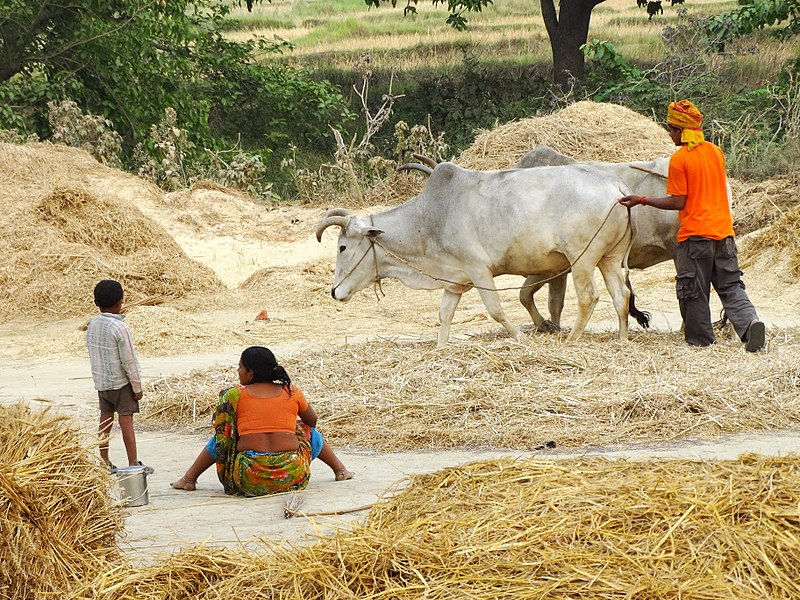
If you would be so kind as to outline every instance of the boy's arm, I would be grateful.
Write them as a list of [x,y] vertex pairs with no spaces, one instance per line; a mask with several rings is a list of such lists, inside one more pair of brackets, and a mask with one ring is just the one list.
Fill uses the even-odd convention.
[[126,327],[118,340],[118,350],[122,366],[126,373],[131,384],[136,400],[141,399],[143,392],[142,384],[139,366],[132,340],[129,330]]

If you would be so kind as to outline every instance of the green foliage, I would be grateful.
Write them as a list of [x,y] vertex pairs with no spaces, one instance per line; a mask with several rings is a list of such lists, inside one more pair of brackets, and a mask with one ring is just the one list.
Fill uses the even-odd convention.
[[596,101],[608,101],[619,95],[621,91],[628,90],[631,84],[641,82],[644,77],[644,73],[625,59],[622,55],[617,52],[612,43],[605,41],[592,41],[580,47],[586,58],[592,62],[592,67],[587,86],[591,86],[594,80],[607,83],[599,88],[597,92],[593,97]]
[[592,42],[584,46],[584,51],[591,62],[584,89],[592,99],[620,103],[640,112],[663,114],[666,104],[674,99],[690,98],[701,107],[706,115],[713,115],[713,119],[706,119],[705,135],[726,151],[729,174],[739,178],[764,178],[785,172],[798,164],[800,144],[800,76],[797,70],[799,61],[788,65],[772,84],[735,95],[727,93],[728,85],[722,78],[720,64],[735,58],[735,51],[719,56],[715,50],[726,41],[719,32],[708,27],[708,20],[688,18],[684,12],[681,21],[662,30],[665,54],[665,60],[647,71],[634,66],[617,52],[609,42]]
[[238,135],[245,146],[251,148],[267,146],[274,149],[282,156],[291,142],[301,148],[315,147],[331,141],[329,125],[343,127],[354,121],[355,117],[348,109],[340,92],[326,80],[315,80],[314,75],[297,69],[276,65],[277,66],[254,68],[237,75],[238,89],[232,91],[233,101],[215,105],[212,110],[212,122],[217,133],[231,139]]
[[174,108],[167,108],[162,119],[158,123],[151,126],[149,137],[138,143],[134,150],[134,164],[140,177],[150,180],[163,189],[170,191],[188,187],[192,180],[189,157],[194,156],[194,163],[199,162],[199,156],[196,152],[196,145],[192,143],[186,130],[179,127],[177,112]]
[[736,10],[713,16],[707,19],[704,24],[707,34],[710,38],[717,41],[717,49],[721,51],[725,43],[729,42],[735,38],[749,34],[759,29],[784,24],[776,33],[781,37],[786,37],[800,33],[800,0],[749,0]]
[[398,121],[394,126],[394,147],[389,157],[399,164],[412,161],[415,153],[432,158],[438,162],[446,159],[450,146],[445,142],[443,131],[434,137],[429,125],[416,125],[411,127],[404,121]]
[[[330,139],[329,123],[348,119],[342,97],[331,86],[295,69],[260,66],[256,57],[284,50],[288,44],[257,39],[233,43],[223,35],[232,5],[226,0],[94,0],[75,0],[65,5],[58,0],[6,0],[0,7],[0,126],[50,136],[46,103],[70,99],[90,114],[100,115],[113,122],[123,138],[126,152],[143,142],[140,151],[157,148],[149,139],[151,125],[159,121],[168,106],[181,120],[174,125],[187,133],[186,150],[202,155],[196,148],[226,149],[246,137],[253,147],[279,146],[297,138],[299,144],[313,144]],[[172,182],[178,172],[162,176]]]
[[398,106],[396,110],[397,119],[412,123],[422,123],[429,118],[435,129],[447,132],[448,140],[454,150],[460,150],[473,142],[476,129],[490,129],[498,123],[531,116],[537,112],[548,89],[548,83],[543,74],[526,67],[480,63],[469,46],[464,46],[462,67],[442,72],[424,71],[412,76],[403,84],[403,91],[409,99]]

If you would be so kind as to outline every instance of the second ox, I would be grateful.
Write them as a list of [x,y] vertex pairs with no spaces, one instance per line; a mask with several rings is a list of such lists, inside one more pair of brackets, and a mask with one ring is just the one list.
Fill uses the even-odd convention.
[[[674,259],[677,246],[676,236],[679,225],[678,212],[637,206],[630,210],[636,215],[637,230],[632,243],[627,265],[634,269],[644,269],[668,260]],[[593,161],[582,163],[620,178],[634,194],[655,197],[665,196],[669,157],[659,157],[651,161],[616,163]],[[522,168],[575,164],[581,163],[546,146],[539,145],[521,158],[515,167]],[[558,330],[567,284],[567,275],[548,280],[548,304],[550,319],[546,321],[544,330]],[[520,293],[520,300],[534,319],[539,314],[534,303],[534,293],[544,285],[540,276],[533,275],[527,279]],[[637,310],[631,295],[630,312],[644,328],[649,327],[649,314]]]
[[[628,211],[616,201],[629,191],[618,178],[582,165],[574,165],[495,171],[467,170],[450,163],[441,163],[431,170],[430,179],[421,193],[393,209],[366,216],[357,216],[344,209],[331,209],[321,220],[315,233],[319,242],[328,226],[340,227],[332,297],[345,302],[362,289],[384,278],[395,278],[413,289],[445,289],[440,306],[439,347],[448,342],[451,322],[462,294],[475,286],[491,317],[501,324],[511,336],[519,336],[519,330],[505,317],[493,277],[506,274],[546,277],[557,276],[571,269],[578,302],[578,317],[567,339],[577,339],[585,328],[599,297],[594,284],[594,268],[600,269],[618,317],[620,340],[627,340],[628,294],[623,266],[632,235]],[[543,316],[533,316],[537,326],[543,326]]]

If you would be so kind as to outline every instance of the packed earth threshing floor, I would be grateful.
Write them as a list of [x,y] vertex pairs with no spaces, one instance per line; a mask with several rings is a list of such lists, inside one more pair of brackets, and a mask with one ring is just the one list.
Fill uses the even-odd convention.
[[[467,292],[457,310],[448,348],[435,349],[440,293],[411,290],[392,280],[344,305],[329,297],[335,257],[335,231],[327,230],[318,244],[314,227],[330,205],[265,206],[235,192],[205,183],[167,195],[133,176],[99,165],[81,151],[41,144],[14,146],[0,144],[0,197],[6,210],[0,217],[0,403],[24,402],[37,410],[45,407],[79,425],[89,446],[98,414],[84,346],[84,325],[94,313],[90,289],[99,278],[120,277],[127,289],[128,316],[147,382],[137,427],[140,458],[157,471],[149,477],[149,505],[126,509],[118,545],[135,566],[165,562],[158,554],[190,548],[174,564],[222,561],[213,548],[262,549],[265,542],[310,544],[315,536],[381,516],[369,511],[408,483],[405,478],[486,459],[493,469],[506,470],[505,459],[523,457],[574,460],[589,456],[726,460],[742,455],[785,456],[800,453],[800,280],[797,241],[799,173],[758,183],[733,182],[734,211],[747,290],[769,330],[766,351],[750,355],[724,331],[713,348],[691,349],[682,342],[671,263],[632,273],[639,306],[651,312],[654,326],[646,332],[632,325],[629,343],[616,342],[614,311],[599,278],[600,300],[584,337],[568,343],[564,334],[535,334],[514,289],[501,292],[505,309],[526,335],[514,341],[487,314],[476,292]],[[311,482],[302,499],[302,512],[318,516],[285,518],[286,497],[226,498],[212,471],[202,476],[195,493],[173,491],[168,484],[182,474],[207,439],[209,418],[218,389],[235,382],[235,366],[242,348],[256,343],[271,347],[320,414],[320,428],[356,477],[339,483],[325,466],[315,463]],[[478,168],[508,167],[532,144],[543,142],[582,159],[642,160],[666,153],[665,133],[653,124],[636,156],[607,156],[586,141],[607,139],[608,148],[620,148],[608,136],[579,131],[587,112],[625,109],[577,104],[557,117],[490,131],[456,162]],[[401,202],[382,190],[370,205],[350,207],[362,215]],[[111,446],[113,460],[123,462],[123,444],[116,429]],[[562,322],[568,327],[576,313],[570,289]],[[423,185],[416,175],[403,175],[403,191]],[[497,285],[514,288],[522,278],[499,276]],[[518,145],[502,145],[510,135]],[[577,148],[594,154],[578,157]]]

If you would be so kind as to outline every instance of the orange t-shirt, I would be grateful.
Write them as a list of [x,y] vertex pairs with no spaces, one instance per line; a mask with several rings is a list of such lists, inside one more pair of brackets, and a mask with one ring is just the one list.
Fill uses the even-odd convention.
[[686,202],[683,210],[679,211],[679,228],[676,241],[681,242],[692,236],[699,236],[719,240],[734,235],[733,224],[727,192],[724,155],[719,147],[708,141],[695,147],[691,152],[685,144],[670,157],[666,194],[686,196]]
[[290,396],[283,387],[279,395],[267,398],[260,398],[251,396],[245,387],[241,392],[237,407],[237,428],[239,435],[270,432],[295,432],[298,413],[308,408],[308,403],[302,392],[292,385]]

